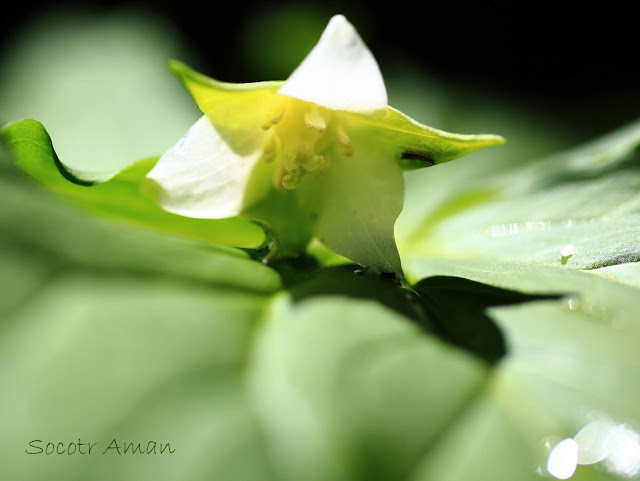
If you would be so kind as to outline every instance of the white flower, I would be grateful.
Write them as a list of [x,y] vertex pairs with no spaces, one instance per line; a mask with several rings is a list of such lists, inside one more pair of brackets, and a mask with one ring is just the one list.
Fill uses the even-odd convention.
[[402,272],[394,237],[394,224],[402,208],[404,192],[403,170],[446,162],[479,148],[502,143],[502,137],[489,135],[471,136],[446,133],[420,124],[388,106],[386,89],[377,62],[351,24],[341,14],[332,18],[317,44],[287,81],[233,84],[219,82],[194,72],[178,62],[172,63],[172,69],[192,95],[205,114],[172,149],[163,155],[148,176],[156,185],[157,199],[164,209],[185,216],[201,218],[219,218],[242,216],[267,221],[280,238],[285,253],[303,249],[312,234],[334,251],[362,265],[375,267],[384,272]]

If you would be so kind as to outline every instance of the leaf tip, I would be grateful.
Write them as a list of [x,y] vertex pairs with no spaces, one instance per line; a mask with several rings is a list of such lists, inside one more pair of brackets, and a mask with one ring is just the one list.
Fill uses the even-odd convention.
[[505,138],[499,135],[490,135],[486,136],[489,137],[487,146],[496,146],[503,145],[507,142]]

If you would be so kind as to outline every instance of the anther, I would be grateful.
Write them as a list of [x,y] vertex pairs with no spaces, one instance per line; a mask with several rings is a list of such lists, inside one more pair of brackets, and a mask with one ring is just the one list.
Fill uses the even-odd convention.
[[314,154],[316,155],[311,155],[305,158],[302,163],[302,166],[306,172],[312,172],[317,171],[323,168],[326,164],[326,160],[324,155],[318,154]]
[[284,115],[285,111],[284,105],[280,104],[273,108],[269,111],[265,120],[261,126],[263,130],[267,130],[280,121]]
[[342,154],[346,156],[351,156],[353,153],[353,148],[350,140],[348,136],[341,125],[336,128],[336,138],[337,142],[336,144],[338,151]]
[[290,190],[294,190],[300,183],[303,177],[303,173],[302,169],[298,168],[290,171],[285,174],[282,178],[281,184],[284,189]]
[[317,108],[312,108],[305,112],[304,119],[305,125],[310,129],[315,129],[321,133],[326,130],[326,122]]
[[293,151],[288,151],[283,153],[282,160],[283,166],[286,171],[292,171],[298,168],[300,163],[299,160],[299,156],[297,152]]
[[277,144],[278,144],[276,136],[272,135],[266,141],[264,145],[261,159],[265,162],[270,162],[274,158],[277,151]]

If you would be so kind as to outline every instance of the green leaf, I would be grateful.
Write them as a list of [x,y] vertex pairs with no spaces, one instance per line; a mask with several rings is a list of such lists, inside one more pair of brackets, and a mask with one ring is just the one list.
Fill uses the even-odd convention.
[[[635,353],[640,337],[639,311],[640,299],[637,289],[619,283],[638,284],[637,256],[640,251],[637,208],[639,127],[637,123],[585,146],[525,165],[495,171],[489,180],[476,174],[458,175],[449,195],[442,190],[434,203],[426,206],[422,218],[416,206],[409,206],[408,214],[400,224],[400,243],[405,272],[414,280],[436,275],[458,276],[498,287],[529,293],[562,294],[564,299],[493,308],[489,312],[506,338],[507,352],[477,404],[457,420],[436,448],[425,457],[415,479],[464,480],[537,479],[530,466],[544,467],[546,456],[541,443],[550,436],[559,439],[571,437],[594,418],[610,419],[617,423],[626,422],[637,432],[640,364]],[[590,466],[579,466],[573,479],[618,479]],[[418,189],[429,193],[429,182],[411,184],[407,203],[418,198]],[[561,249],[572,244],[578,252],[562,260]]]
[[[631,428],[636,430],[640,412],[636,401],[640,395],[640,386],[636,381],[640,375],[640,367],[636,353],[640,335],[637,313],[640,308],[640,297],[637,290],[589,273],[564,268],[442,260],[424,260],[407,263],[406,270],[420,276],[434,274],[459,275],[496,286],[534,293],[545,292],[566,293],[561,300],[520,304],[515,306],[490,308],[489,313],[506,338],[507,354],[494,370],[484,392],[476,400],[476,404],[459,417],[423,461],[415,480],[441,479],[445,480],[540,479],[534,471],[536,464],[544,469],[546,454],[541,443],[548,437],[559,439],[573,436],[593,419],[604,418],[619,423],[629,421]],[[589,466],[579,466],[574,479],[617,479]]]
[[[380,467],[390,474],[405,471],[419,454],[423,443],[435,435],[485,376],[486,367],[465,354],[422,335],[420,330],[402,317],[371,302],[312,300],[293,308],[284,296],[265,308],[268,294],[279,287],[274,272],[231,249],[204,250],[198,245],[84,217],[33,186],[5,161],[2,165],[0,220],[0,254],[13,261],[3,269],[2,282],[15,296],[3,310],[0,328],[0,386],[4,394],[0,414],[5,431],[0,457],[6,475],[25,479],[105,480],[126,476],[167,480],[179,477],[251,481],[289,479],[289,473],[303,473],[297,480],[320,476],[346,456],[354,477],[361,479],[375,467],[366,461],[381,452]],[[282,368],[293,369],[295,390],[313,395],[322,415],[320,429],[340,427],[339,458],[326,463],[314,437],[305,435],[307,409],[295,392],[280,389]],[[24,454],[30,441],[75,442],[99,442],[99,456],[38,457]],[[138,457],[101,453],[115,438],[117,443],[170,442],[176,452],[170,456]],[[413,418],[435,408],[441,412],[414,432],[405,430]],[[367,375],[375,365],[387,387],[385,398],[376,399],[378,380]],[[297,438],[309,457],[284,455]],[[333,379],[341,380],[340,409],[333,410]],[[400,403],[393,416],[377,425],[389,401]],[[302,439],[279,430],[303,430]],[[428,384],[415,384],[417,375],[431,380]],[[391,396],[398,386],[406,396]],[[443,385],[434,398],[433,384]],[[410,442],[410,450],[395,440]]]
[[[260,431],[246,402],[241,377],[252,332],[268,294],[280,288],[277,274],[234,249],[213,247],[87,217],[36,187],[4,158],[0,158],[0,259],[4,260],[0,278],[0,384],[3,395],[0,412],[5,434],[0,442],[0,461],[5,476],[22,479],[114,479],[125,476],[159,479],[211,477],[232,480],[268,480],[269,465]],[[123,462],[113,462],[117,455],[101,454],[114,437],[121,446],[126,442],[170,442],[175,454],[120,458]],[[31,440],[43,439],[43,450],[48,442],[77,443],[99,442],[91,456],[43,457],[25,455]]]
[[486,311],[491,307],[517,304],[552,298],[552,296],[527,295],[522,293],[498,288],[457,277],[435,276],[422,280],[414,286],[415,291],[425,314],[429,319],[439,337],[478,356],[489,363],[497,363],[507,352],[504,337]]
[[640,263],[636,262],[634,263],[630,263],[614,265],[588,271],[588,272],[602,276],[622,283],[631,285],[636,288],[640,288]]
[[[613,140],[613,146],[629,145],[598,164],[569,169],[565,155],[522,174],[506,174],[493,185],[465,182],[452,187],[448,202],[422,205],[432,213],[414,239],[425,245],[403,244],[411,255],[403,259],[406,272],[433,296],[442,323],[452,327],[462,305],[472,306],[497,325],[506,342],[506,355],[492,367],[411,322],[410,308],[384,278],[361,284],[368,300],[356,299],[330,275],[305,293],[281,293],[277,274],[237,251],[88,218],[34,186],[3,159],[0,163],[0,353],[0,423],[0,466],[9,479],[67,481],[134,479],[218,479],[229,481],[381,480],[452,481],[540,480],[536,468],[546,461],[540,445],[547,436],[571,437],[593,416],[604,415],[637,429],[640,367],[637,357],[640,303],[637,289],[613,281],[637,283],[637,262],[579,272],[572,268],[585,251],[581,250],[563,266],[557,262],[530,263],[508,249],[492,251],[495,258],[484,260],[480,247],[456,243],[444,228],[482,203],[497,203],[502,199],[566,187],[565,183],[596,182],[614,177],[616,186],[628,185],[613,173],[620,168],[629,174],[629,186],[619,189],[626,217],[634,169],[633,144]],[[170,442],[176,453],[169,455],[135,456],[110,454],[34,456],[23,453],[31,439],[75,443],[78,437],[104,448],[111,442]],[[522,292],[567,295],[561,299],[491,308],[477,301],[493,289],[423,277],[436,275],[458,276]],[[24,137],[14,152],[37,152],[24,165],[37,166],[38,151],[46,152],[49,167],[36,169],[55,190],[68,183],[52,165],[55,156],[50,146]],[[593,466],[580,466],[573,481],[619,480]],[[124,186],[120,179],[89,188],[72,184],[74,200],[103,187]],[[135,193],[130,203],[138,210],[137,184],[153,161],[131,168]],[[115,209],[106,198],[91,198],[96,212]],[[586,251],[596,261],[604,250]],[[612,207],[613,186],[604,199]],[[614,230],[611,239],[629,234]],[[503,188],[510,177],[513,190]]]
[[486,379],[486,367],[469,356],[421,333],[419,329],[397,314],[370,301],[350,300],[338,297],[312,299],[293,306],[282,296],[272,304],[257,336],[249,375],[250,391],[257,414],[271,443],[271,455],[281,480],[306,480],[406,479],[424,451],[460,412]]
[[260,246],[264,239],[264,234],[260,227],[240,218],[232,218],[219,220],[193,219],[172,214],[161,209],[156,202],[141,192],[141,187],[146,175],[155,163],[157,159],[149,159],[136,163],[103,183],[98,183],[88,179],[77,178],[78,173],[67,169],[58,158],[46,130],[38,121],[25,120],[7,125],[0,132],[0,138],[11,152],[17,164],[33,177],[50,189],[86,209],[103,216],[116,219],[170,233],[219,244],[240,247],[254,248]]
[[[567,268],[590,269],[640,260],[640,205],[637,194],[640,184],[640,166],[637,148],[640,143],[640,124],[636,123],[606,137],[579,148],[493,176],[491,180],[470,180],[459,193],[446,199],[429,215],[420,220],[415,217],[412,232],[405,231],[401,239],[401,252],[408,257],[474,259],[507,263],[511,262],[557,266],[566,264]],[[561,252],[566,246],[572,246],[577,253],[563,260]]]
[[55,262],[70,262],[77,265],[109,271],[121,271],[148,276],[171,274],[207,283],[240,286],[250,290],[271,291],[278,288],[279,280],[276,273],[249,259],[239,250],[192,241],[134,228],[130,226],[104,222],[85,217],[81,212],[60,202],[50,194],[40,189],[4,159],[0,161],[3,177],[0,182],[2,202],[0,213],[0,223],[10,245],[38,255],[36,264],[40,263],[50,255]]
[[[497,308],[490,312],[506,335],[509,353],[495,368],[429,334],[404,316],[373,300],[351,299],[329,292],[292,301],[287,293],[269,298],[280,287],[276,273],[230,248],[213,248],[85,217],[35,187],[4,161],[0,186],[0,257],[4,262],[0,282],[12,299],[2,298],[0,332],[0,420],[5,432],[0,445],[0,460],[6,475],[23,480],[113,480],[125,476],[162,481],[180,478],[234,481],[377,480],[535,480],[536,444],[546,435],[573,435],[584,421],[572,402],[582,400],[614,417],[637,416],[635,382],[622,383],[622,375],[637,379],[635,352],[639,331],[635,317],[619,317],[623,328],[604,323],[592,309],[570,310],[566,300]],[[142,456],[108,454],[51,456],[25,454],[29,441],[78,442],[77,438],[106,448],[111,442],[170,442],[175,454]],[[596,276],[562,268],[547,268],[560,275],[557,286],[578,285],[574,279],[584,279],[584,289],[620,305],[637,301],[636,290]],[[534,291],[530,275],[524,271],[519,282],[524,291]],[[594,479],[592,466],[583,468],[574,479]],[[575,359],[580,363],[557,367],[557,359]]]

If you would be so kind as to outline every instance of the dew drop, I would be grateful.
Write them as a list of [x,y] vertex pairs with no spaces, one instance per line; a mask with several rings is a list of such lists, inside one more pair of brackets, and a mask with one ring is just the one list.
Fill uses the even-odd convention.
[[608,456],[610,452],[610,447],[606,441],[609,434],[612,428],[612,424],[609,421],[602,419],[591,421],[578,432],[574,438],[579,447],[578,460],[578,464],[587,465],[600,462]]
[[571,438],[566,438],[558,443],[550,452],[547,462],[547,472],[557,479],[568,479],[574,474],[577,467],[579,447],[575,440]]
[[607,448],[610,452],[605,465],[608,470],[620,476],[632,477],[637,475],[640,471],[640,436],[636,432],[624,425],[620,424],[613,428],[606,440]]

